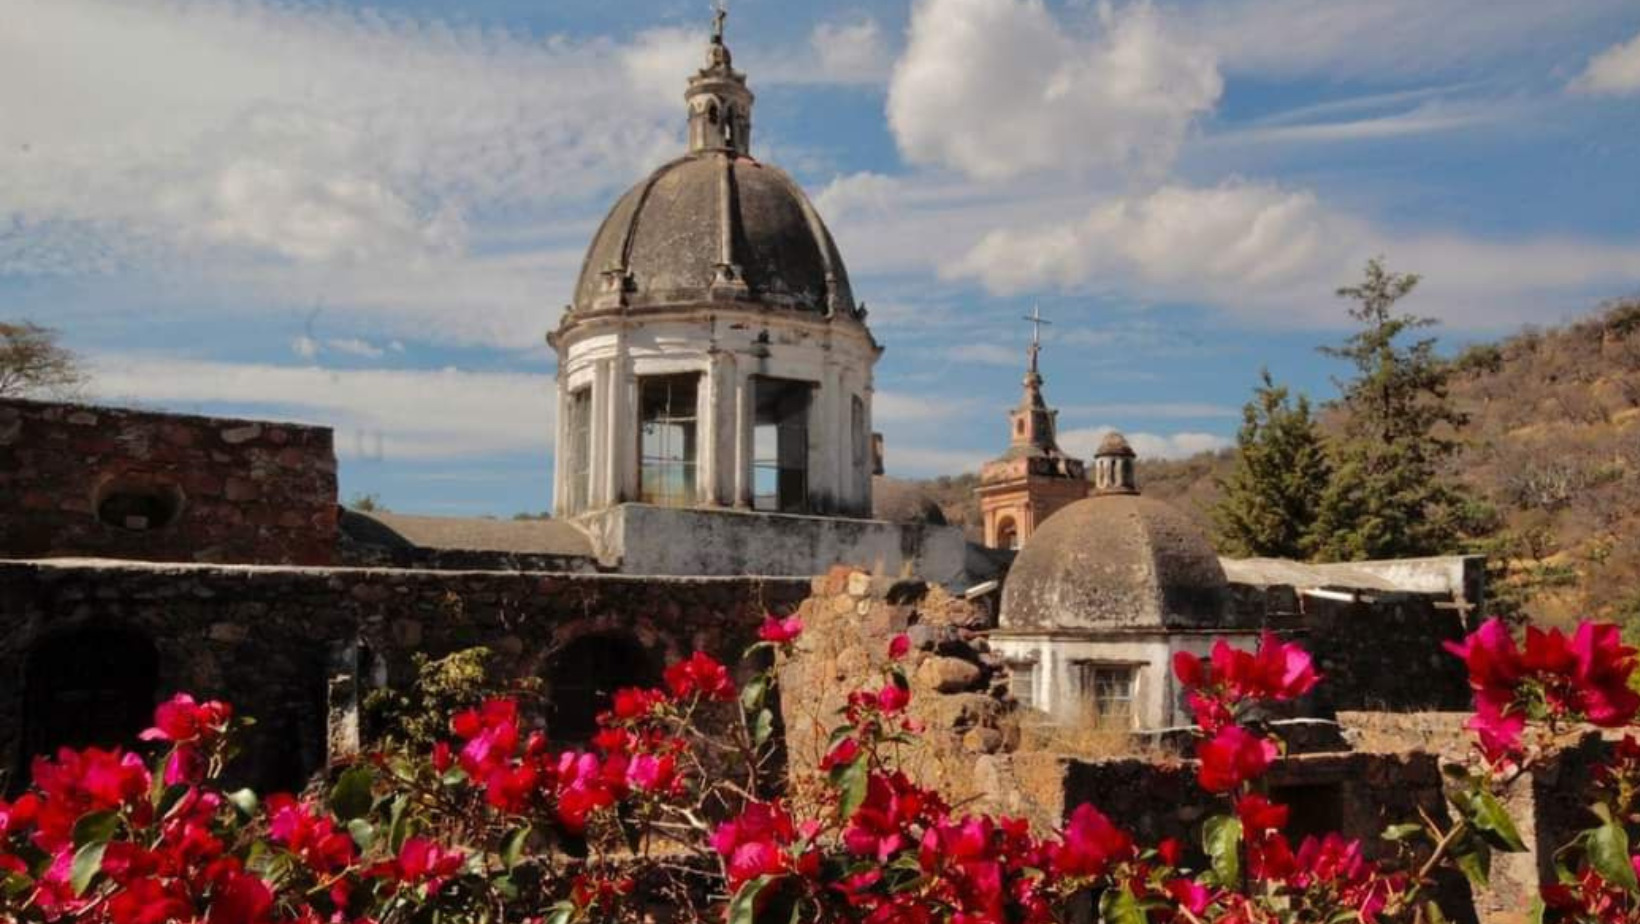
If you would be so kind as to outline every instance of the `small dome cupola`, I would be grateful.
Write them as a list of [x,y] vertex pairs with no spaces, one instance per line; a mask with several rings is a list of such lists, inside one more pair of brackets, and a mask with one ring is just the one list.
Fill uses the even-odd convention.
[[1113,430],[1103,438],[1095,453],[1095,477],[1094,494],[1099,495],[1135,495],[1139,493],[1135,471],[1136,454],[1122,434]]
[[720,4],[716,9],[712,38],[707,48],[705,67],[691,78],[685,95],[689,116],[689,152],[694,153],[718,150],[749,155],[751,132],[751,112],[754,96],[747,86],[745,75],[734,70],[730,51],[724,41],[724,28],[727,12]]

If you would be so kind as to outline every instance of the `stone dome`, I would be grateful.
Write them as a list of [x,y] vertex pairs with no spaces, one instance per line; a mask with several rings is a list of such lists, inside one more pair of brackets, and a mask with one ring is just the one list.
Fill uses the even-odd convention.
[[948,522],[941,507],[926,490],[917,484],[876,476],[872,480],[873,519],[903,524],[914,524],[946,526]]
[[1165,503],[1135,494],[1111,494],[1083,499],[1056,512],[1037,528],[1017,557],[1006,579],[1000,617],[1001,629],[1006,632],[1083,632],[1134,629],[1223,627],[1230,617],[1229,585],[1219,559],[1200,528],[1185,515]]
[[736,302],[822,314],[859,317],[846,271],[830,233],[799,186],[784,171],[731,149],[700,150],[664,165],[624,195],[605,219],[587,252],[575,294],[573,310],[584,313],[608,307],[655,308]]

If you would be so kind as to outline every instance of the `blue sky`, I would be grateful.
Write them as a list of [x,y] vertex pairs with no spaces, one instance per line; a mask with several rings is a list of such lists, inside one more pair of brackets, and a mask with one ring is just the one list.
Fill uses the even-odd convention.
[[[893,475],[960,473],[1001,449],[1005,411],[1016,399],[1032,303],[1052,319],[1043,364],[1067,446],[1085,454],[1107,427],[1123,428],[1142,453],[1176,455],[1227,444],[1260,367],[1322,399],[1335,369],[1313,349],[1346,333],[1343,306],[1329,294],[1374,254],[1427,277],[1409,308],[1439,318],[1450,346],[1576,315],[1640,287],[1640,4],[1627,0],[1151,0],[902,0],[847,3],[733,0],[729,41],[758,95],[753,152],[795,174],[832,227],[886,354],[878,368],[877,417]],[[302,419],[336,427],[344,496],[370,492],[404,512],[507,515],[550,505],[553,363],[542,337],[557,322],[593,228],[620,192],[682,147],[684,78],[698,63],[708,21],[705,0],[398,0],[372,3],[253,0],[0,0],[0,314],[56,326],[94,365],[98,400],[182,410]]]

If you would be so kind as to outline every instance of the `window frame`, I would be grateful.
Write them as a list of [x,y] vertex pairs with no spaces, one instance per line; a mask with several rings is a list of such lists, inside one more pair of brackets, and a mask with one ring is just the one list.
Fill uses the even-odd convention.
[[[666,507],[690,507],[698,503],[699,487],[701,425],[699,402],[704,375],[697,371],[639,376],[638,381],[637,449],[639,502]],[[650,415],[651,389],[666,387],[667,391],[657,413]],[[666,433],[675,427],[682,444],[675,457],[670,454],[671,442]],[[660,444],[658,455],[650,453],[648,429],[655,426]],[[679,397],[674,389],[687,381],[688,393]],[[675,486],[676,490],[652,490],[652,484],[659,486]]]

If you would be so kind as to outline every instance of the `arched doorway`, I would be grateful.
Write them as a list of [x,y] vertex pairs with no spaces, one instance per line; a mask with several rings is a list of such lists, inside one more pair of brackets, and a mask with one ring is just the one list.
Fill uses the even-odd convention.
[[551,660],[546,678],[549,692],[548,733],[553,740],[566,743],[581,743],[590,739],[597,730],[596,715],[610,708],[614,692],[622,688],[652,686],[659,681],[659,673],[649,654],[633,638],[615,635],[592,635],[573,641]]
[[121,627],[90,626],[46,637],[31,650],[26,661],[22,759],[25,772],[35,755],[54,753],[59,747],[134,746],[138,734],[151,723],[158,682],[158,654],[152,642],[141,633]]
[[1018,528],[1013,518],[1004,516],[997,524],[996,548],[1008,550],[1017,550],[1020,546],[1020,542]]

